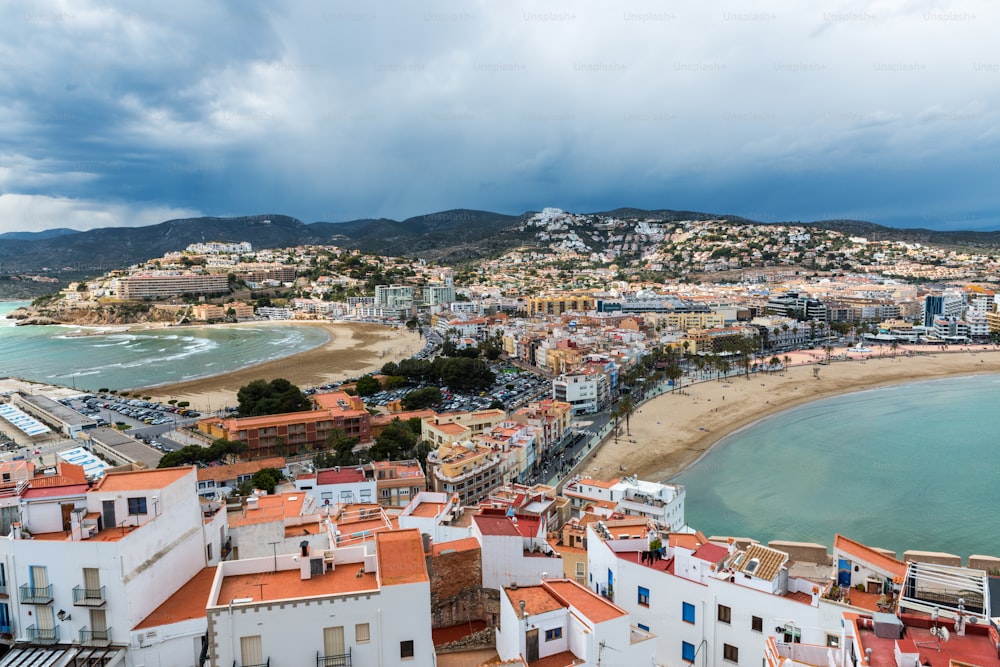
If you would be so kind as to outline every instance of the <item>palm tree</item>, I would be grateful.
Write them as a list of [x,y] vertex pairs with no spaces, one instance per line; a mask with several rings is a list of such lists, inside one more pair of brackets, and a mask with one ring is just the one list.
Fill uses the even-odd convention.
[[624,417],[626,422],[626,434],[630,437],[630,417],[635,411],[637,405],[630,394],[626,394],[621,399],[619,403],[618,409]]
[[899,346],[898,342],[899,341],[895,339],[891,342],[890,346],[893,358],[895,357]]
[[781,365],[781,360],[776,356],[772,356],[769,362],[769,367],[772,373],[774,369]]

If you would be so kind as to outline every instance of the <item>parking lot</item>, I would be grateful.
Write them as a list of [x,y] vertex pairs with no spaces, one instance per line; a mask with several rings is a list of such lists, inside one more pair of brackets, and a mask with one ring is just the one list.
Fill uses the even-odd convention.
[[100,426],[110,426],[125,430],[129,435],[138,439],[161,451],[172,451],[188,444],[170,438],[167,433],[192,423],[199,417],[200,413],[186,408],[105,394],[107,395],[85,395],[69,399],[61,399],[61,403],[96,420]]

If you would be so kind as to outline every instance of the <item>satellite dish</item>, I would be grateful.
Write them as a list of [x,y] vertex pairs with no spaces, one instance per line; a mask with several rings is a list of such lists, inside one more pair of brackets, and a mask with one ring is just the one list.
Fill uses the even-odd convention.
[[931,629],[931,633],[939,638],[941,641],[946,642],[950,639],[950,633],[946,626],[941,626],[939,627]]

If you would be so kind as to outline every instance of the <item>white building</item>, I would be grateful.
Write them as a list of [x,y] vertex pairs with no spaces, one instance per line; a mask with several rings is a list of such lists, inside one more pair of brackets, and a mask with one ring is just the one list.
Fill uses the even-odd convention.
[[516,515],[513,509],[503,510],[488,508],[473,516],[472,535],[480,544],[482,551],[482,565],[483,587],[499,590],[507,586],[535,585],[546,575],[556,575],[562,572],[562,557],[547,543],[545,522],[538,516]]
[[379,533],[373,540],[342,548],[299,554],[220,563],[208,601],[208,657],[212,667],[246,667],[266,665],[273,658],[276,665],[406,665],[431,667],[436,663],[431,634],[430,588],[419,531],[411,529]]
[[613,521],[588,524],[588,588],[602,594],[629,613],[639,628],[657,635],[657,664],[758,664],[764,655],[766,641],[775,628],[789,626],[789,640],[824,645],[838,642],[841,633],[839,608],[820,599],[828,585],[790,575],[788,554],[759,544],[751,544],[745,551],[704,541],[692,534],[661,534],[637,529],[632,519],[620,527]]
[[578,479],[567,484],[562,494],[569,499],[577,515],[586,508],[595,513],[606,516],[613,514],[646,518],[655,521],[660,531],[683,532],[687,530],[685,522],[685,502],[686,492],[683,486],[645,481],[634,476],[608,481],[603,481],[586,478]]
[[601,374],[563,374],[552,381],[553,392],[552,396],[554,400],[572,404],[574,415],[585,414],[591,414],[596,412],[600,409],[601,385],[602,381],[606,382],[606,378]]
[[295,482],[296,488],[312,499],[318,508],[335,504],[366,503],[376,502],[376,481],[366,477],[363,468],[351,466],[340,467],[318,470],[315,474],[298,476]]
[[[32,486],[21,493],[21,523],[0,541],[0,574],[11,595],[0,607],[0,621],[6,622],[17,642],[38,645],[74,644],[79,650],[108,649],[115,656],[115,648],[132,644],[132,629],[147,619],[156,608],[203,569],[217,564],[224,534],[225,511],[206,516],[195,492],[196,479],[194,467],[107,474],[90,489],[86,482]],[[173,661],[161,662],[161,666],[194,664],[187,649]],[[200,647],[200,635],[184,637],[184,649]],[[137,664],[125,654],[125,665]]]
[[501,660],[522,660],[531,663],[550,657],[548,664],[556,664],[557,655],[565,660],[558,663],[567,665],[636,666],[654,664],[655,639],[652,634],[633,625],[627,612],[570,579],[545,579],[537,586],[521,587],[505,587],[500,597],[501,623],[497,633],[496,647]]

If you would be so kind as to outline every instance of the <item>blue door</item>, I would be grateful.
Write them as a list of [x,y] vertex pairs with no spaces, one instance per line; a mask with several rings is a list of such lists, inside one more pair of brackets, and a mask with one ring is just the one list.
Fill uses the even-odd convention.
[[850,588],[851,582],[851,577],[852,565],[851,561],[844,559],[839,559],[838,562],[838,579],[837,577],[838,586],[842,588]]

